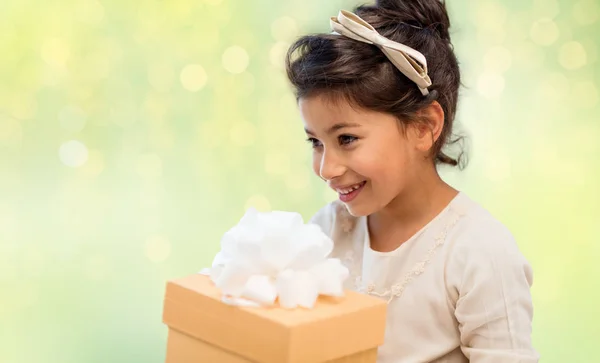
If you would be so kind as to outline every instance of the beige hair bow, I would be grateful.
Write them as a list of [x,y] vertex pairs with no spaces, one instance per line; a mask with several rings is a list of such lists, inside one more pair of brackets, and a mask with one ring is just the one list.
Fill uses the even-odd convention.
[[428,88],[432,83],[427,71],[427,62],[425,56],[416,50],[403,44],[395,42],[381,35],[368,23],[355,14],[341,9],[337,17],[331,17],[330,24],[333,31],[339,35],[342,35],[367,44],[373,44],[380,48],[390,61],[408,78],[418,86],[423,95],[429,95]]

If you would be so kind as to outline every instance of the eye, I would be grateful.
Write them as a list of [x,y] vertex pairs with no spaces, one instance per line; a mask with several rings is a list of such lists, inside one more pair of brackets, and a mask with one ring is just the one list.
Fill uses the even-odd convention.
[[347,145],[358,140],[358,138],[354,136],[348,135],[340,135],[338,138],[340,144],[343,145]]
[[315,138],[309,137],[308,139],[307,137],[307,142],[309,142],[312,146],[313,148],[317,148],[321,146],[322,145],[320,141]]

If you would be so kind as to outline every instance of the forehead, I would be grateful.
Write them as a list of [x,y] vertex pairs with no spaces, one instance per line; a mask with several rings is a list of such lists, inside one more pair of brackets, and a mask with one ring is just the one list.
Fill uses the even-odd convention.
[[343,99],[339,99],[333,100],[328,97],[318,96],[303,98],[299,99],[299,109],[306,129],[318,133],[326,130],[337,124],[352,124],[356,127],[372,129],[392,126],[397,128],[398,122],[394,116],[388,114],[365,109],[351,104]]
[[306,98],[301,98],[299,101],[299,106],[302,117],[306,123],[334,123],[344,121],[359,121],[365,117],[361,117],[364,111],[350,105],[347,101],[339,99],[333,100],[331,98],[322,96],[313,96]]

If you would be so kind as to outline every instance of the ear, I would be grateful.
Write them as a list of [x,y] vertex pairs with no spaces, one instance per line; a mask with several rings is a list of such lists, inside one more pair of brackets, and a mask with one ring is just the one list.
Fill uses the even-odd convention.
[[428,106],[418,111],[416,116],[423,121],[419,122],[414,125],[416,133],[416,147],[420,150],[425,152],[430,150],[438,139],[439,138],[444,126],[444,112],[440,104],[436,100]]

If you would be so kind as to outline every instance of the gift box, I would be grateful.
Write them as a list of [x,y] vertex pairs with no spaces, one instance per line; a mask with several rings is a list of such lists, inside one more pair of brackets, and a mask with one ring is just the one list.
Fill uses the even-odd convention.
[[376,363],[377,350],[384,340],[386,303],[380,299],[347,290],[341,297],[319,296],[312,308],[285,309],[276,304],[270,306],[248,307],[231,305],[224,302],[222,293],[207,276],[196,274],[167,282],[164,304],[163,321],[168,327],[166,363]]

